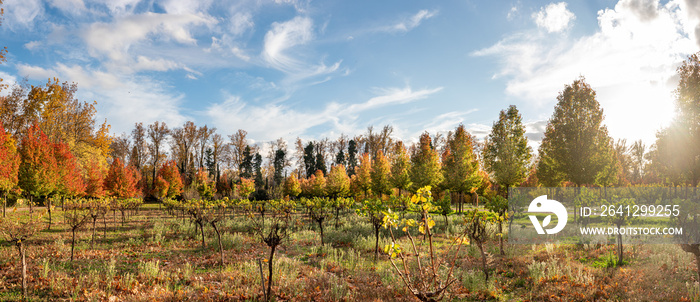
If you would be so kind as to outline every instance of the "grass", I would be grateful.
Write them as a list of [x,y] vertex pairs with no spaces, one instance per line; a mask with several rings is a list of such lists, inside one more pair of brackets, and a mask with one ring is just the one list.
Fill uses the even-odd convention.
[[[220,268],[217,242],[211,227],[205,227],[206,247],[201,249],[199,235],[189,221],[169,215],[155,205],[149,205],[129,217],[122,228],[120,215],[107,214],[107,237],[103,236],[101,218],[94,248],[90,248],[91,228],[80,229],[77,237],[75,261],[70,264],[70,236],[58,210],[52,232],[43,232],[28,244],[30,301],[104,301],[112,299],[126,301],[169,300],[262,301],[260,268],[258,262],[267,260],[269,249],[251,234],[251,227],[246,218],[238,213],[221,224],[225,266]],[[506,255],[500,257],[496,238],[486,243],[491,277],[487,283],[481,268],[481,256],[475,245],[462,249],[453,273],[459,280],[449,288],[448,300],[508,301],[515,300],[548,301],[553,296],[572,301],[601,300],[672,300],[700,301],[700,292],[693,257],[674,245],[625,245],[625,265],[618,264],[614,245],[602,244],[558,245],[506,245]],[[416,301],[406,289],[385,255],[373,262],[375,240],[372,225],[352,212],[347,212],[336,229],[333,219],[325,227],[325,246],[321,247],[318,231],[315,226],[303,226],[281,245],[275,257],[273,289],[278,300],[355,301],[359,300]],[[0,259],[0,301],[21,301],[20,272],[16,249],[5,242],[0,242],[0,255],[8,255]],[[461,215],[452,215],[445,226],[442,217],[437,218],[435,243],[439,250],[450,244],[445,235],[459,234]],[[380,249],[389,243],[387,230],[381,229]],[[402,245],[409,246],[403,237]]]

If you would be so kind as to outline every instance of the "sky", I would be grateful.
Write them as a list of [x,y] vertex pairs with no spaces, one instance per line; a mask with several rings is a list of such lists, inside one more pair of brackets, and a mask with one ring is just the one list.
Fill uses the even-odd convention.
[[99,120],[107,119],[113,134],[129,133],[136,122],[165,121],[172,129],[188,121],[217,128],[217,133],[230,134],[244,128],[252,142],[263,143],[282,138],[291,143],[298,136],[306,141],[363,134],[371,124],[377,129],[392,124],[395,138],[414,143],[422,132],[444,133],[463,123],[478,139],[486,136],[501,110],[515,104],[522,113],[529,137],[536,146],[551,115],[559,92],[582,75],[596,92],[611,136],[653,144],[656,131],[667,125],[674,115],[674,90],[677,84],[676,68],[687,56],[700,50],[700,3],[696,0],[655,1],[651,0],[545,1],[366,1],[254,0],[248,1],[174,0],[4,0],[5,15],[0,31],[0,45],[8,47],[7,61],[0,66],[0,78],[10,85],[26,77],[32,85],[43,85],[49,78],[78,83],[78,99],[97,102]]

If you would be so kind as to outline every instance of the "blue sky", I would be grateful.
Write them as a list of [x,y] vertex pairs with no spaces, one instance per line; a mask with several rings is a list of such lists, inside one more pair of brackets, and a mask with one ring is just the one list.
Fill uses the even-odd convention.
[[646,0],[549,2],[545,1],[313,1],[282,0],[228,1],[123,0],[109,1],[73,0],[4,0],[5,17],[0,32],[1,45],[9,47],[8,61],[0,67],[0,77],[11,84],[26,76],[33,85],[44,83],[51,77],[78,83],[80,100],[98,102],[99,117],[108,119],[114,133],[130,132],[135,122],[165,121],[170,127],[181,126],[186,120],[219,128],[217,133],[232,134],[238,129],[247,130],[251,139],[258,143],[277,140],[336,138],[342,133],[352,136],[363,133],[368,126],[393,125],[398,139],[414,142],[422,131],[447,132],[463,122],[478,138],[487,134],[499,111],[514,103],[521,110],[531,138],[538,140],[556,102],[557,93],[582,74],[597,92],[611,136],[652,143],[655,131],[667,124],[673,114],[673,90],[676,84],[675,69],[689,54],[698,51],[700,32],[700,3],[691,0],[661,1]]

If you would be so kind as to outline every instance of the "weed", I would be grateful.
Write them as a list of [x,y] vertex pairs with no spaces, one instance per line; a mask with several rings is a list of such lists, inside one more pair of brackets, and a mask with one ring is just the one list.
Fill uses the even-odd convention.
[[143,277],[147,280],[152,280],[157,279],[160,274],[160,262],[161,261],[157,260],[155,261],[141,262],[138,264],[138,268],[139,276]]

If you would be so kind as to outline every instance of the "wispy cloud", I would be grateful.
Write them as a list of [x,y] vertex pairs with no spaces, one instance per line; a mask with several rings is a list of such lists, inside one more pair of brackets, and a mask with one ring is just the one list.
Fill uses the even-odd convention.
[[382,32],[399,33],[404,33],[410,31],[419,26],[422,22],[435,16],[438,14],[438,10],[428,10],[424,9],[419,11],[415,14],[408,17],[404,18],[396,23],[386,26],[381,26],[375,30]]
[[339,61],[331,65],[327,65],[323,62],[315,63],[310,63],[306,61],[300,51],[293,51],[298,47],[306,44],[310,42],[314,39],[314,31],[313,20],[308,17],[298,16],[288,21],[273,23],[270,30],[265,34],[263,50],[261,55],[263,60],[271,67],[284,72],[288,74],[287,82],[295,82],[321,75],[329,74],[339,70],[341,62]]
[[[217,127],[221,129],[236,129],[243,128],[247,125],[259,125],[253,129],[247,129],[251,136],[263,141],[269,141],[281,137],[291,140],[298,136],[304,136],[315,127],[322,125],[326,128],[323,133],[335,133],[358,134],[364,130],[365,124],[357,125],[361,114],[373,111],[381,107],[397,106],[425,99],[442,90],[442,88],[414,90],[408,86],[404,88],[395,88],[375,89],[379,94],[361,103],[351,104],[332,102],[316,110],[307,110],[301,111],[282,104],[271,104],[257,105],[244,101],[238,96],[229,95],[225,102],[213,104],[203,113]],[[378,123],[384,124],[385,120]]]

